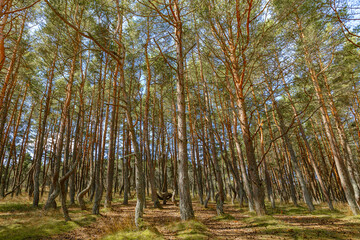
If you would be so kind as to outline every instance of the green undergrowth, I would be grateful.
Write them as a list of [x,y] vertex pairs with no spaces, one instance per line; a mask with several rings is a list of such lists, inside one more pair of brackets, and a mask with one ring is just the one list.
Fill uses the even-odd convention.
[[65,221],[60,207],[55,210],[50,210],[46,212],[42,210],[42,204],[38,207],[33,207],[31,201],[22,199],[22,202],[9,198],[0,202],[0,239],[9,239],[13,240],[18,239],[35,239],[44,238],[70,231],[79,227],[85,226],[90,224],[96,220],[96,217],[92,215],[89,211],[81,211],[76,208],[72,208],[68,211],[73,221]]
[[298,217],[282,215],[283,216],[274,216],[266,215],[268,216],[254,217],[254,216],[246,218],[242,220],[246,224],[244,228],[248,228],[253,230],[256,229],[256,233],[257,239],[270,239],[275,236],[282,239],[360,239],[359,221],[355,222],[344,221],[337,227],[328,227],[341,220],[334,219],[324,216],[325,217],[320,216]]
[[107,236],[102,239],[104,240],[136,240],[134,239],[143,240],[149,240],[147,239],[156,240],[161,240],[163,239],[160,234],[149,229],[144,229],[146,230],[134,230],[130,231],[128,230],[120,231],[114,234],[108,235]]
[[329,210],[326,204],[317,204],[314,211],[310,212],[304,204],[298,207],[288,204],[280,204],[274,209],[267,207],[267,215],[263,216],[256,216],[255,213],[251,213],[247,211],[242,212],[244,217],[240,220],[246,225],[242,228],[252,229],[255,233],[257,239],[271,239],[275,237],[282,239],[360,239],[360,216],[352,216],[346,205],[338,204],[333,211]]
[[[295,206],[290,203],[286,204],[282,203],[281,204],[277,203],[275,208],[271,208],[270,202],[266,202],[266,209],[267,215],[273,215],[296,216],[302,216],[306,215],[313,216],[327,216],[333,218],[341,218],[345,217],[352,216],[352,214],[350,210],[346,204],[334,204],[335,210],[330,210],[325,203],[319,204],[315,204],[315,211],[309,211],[307,207],[304,203],[299,204],[299,206]],[[256,216],[256,212],[249,212],[245,206],[244,208],[238,208],[243,215]]]
[[200,222],[195,220],[187,220],[189,221],[174,222],[168,225],[167,228],[170,231],[176,234],[177,239],[189,240],[196,239],[200,239],[198,240],[204,239],[208,239],[209,235],[208,230],[206,226]]
[[68,222],[50,217],[39,219],[34,219],[30,217],[19,220],[13,220],[9,222],[11,223],[0,225],[0,239],[7,239],[12,240],[19,239],[37,239],[59,234],[70,231],[76,228],[88,225],[95,221],[96,217],[89,215],[72,219],[74,220]]
[[227,213],[224,214],[215,216],[216,217],[213,217],[214,220],[221,221],[235,220],[235,218],[231,215]]
[[256,227],[267,227],[272,226],[279,225],[283,224],[281,220],[278,220],[272,216],[268,215],[265,216],[254,216],[242,219],[243,222],[247,224],[246,226],[247,228]]
[[[11,212],[28,212],[33,211],[39,209],[36,207],[32,206],[32,204],[22,203],[12,202],[14,203],[9,203],[5,202],[7,203],[0,203],[0,213]],[[42,205],[40,205],[39,208],[42,208]]]
[[358,231],[354,231],[349,225],[342,226],[339,228],[335,228],[323,227],[319,224],[311,225],[306,225],[306,223],[299,223],[294,226],[285,222],[279,221],[271,221],[269,222],[257,223],[254,225],[248,226],[253,228],[256,227],[256,235],[258,239],[270,239],[274,237],[281,239],[345,239],[359,239],[360,235]]

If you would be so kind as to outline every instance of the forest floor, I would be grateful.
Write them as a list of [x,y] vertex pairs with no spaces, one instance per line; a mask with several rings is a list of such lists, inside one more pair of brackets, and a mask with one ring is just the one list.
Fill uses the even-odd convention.
[[[161,209],[149,207],[145,209],[144,221],[142,230],[137,230],[134,224],[134,218],[135,200],[130,201],[128,205],[123,205],[115,200],[111,209],[103,209],[100,216],[91,215],[91,204],[89,210],[81,211],[78,206],[70,207],[70,215],[73,221],[65,222],[62,217],[61,208],[45,212],[39,208],[33,208],[30,201],[25,199],[14,199],[0,200],[0,239],[118,239],[149,239],[153,240],[160,239],[360,239],[360,217],[351,215],[346,205],[336,204],[337,211],[329,211],[324,204],[316,205],[316,210],[310,214],[305,207],[296,207],[282,204],[273,210],[268,206],[268,216],[258,217],[246,210],[230,203],[224,205],[225,216],[216,217],[215,205],[211,202],[206,210],[197,201],[193,202],[194,211],[196,216],[196,220],[181,222],[178,208],[170,202]],[[147,206],[152,206],[148,199]]]

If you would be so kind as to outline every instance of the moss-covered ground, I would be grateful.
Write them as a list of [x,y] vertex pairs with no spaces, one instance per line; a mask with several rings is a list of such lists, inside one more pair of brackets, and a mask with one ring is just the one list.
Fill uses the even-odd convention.
[[73,230],[78,228],[87,226],[96,221],[97,217],[93,215],[91,215],[89,211],[81,211],[76,207],[71,207],[69,210],[72,220],[67,222],[64,219],[60,208],[47,211],[48,212],[43,211],[41,203],[38,208],[32,206],[32,202],[24,197],[16,197],[12,198],[10,197],[0,201],[0,239],[38,239],[45,238]]

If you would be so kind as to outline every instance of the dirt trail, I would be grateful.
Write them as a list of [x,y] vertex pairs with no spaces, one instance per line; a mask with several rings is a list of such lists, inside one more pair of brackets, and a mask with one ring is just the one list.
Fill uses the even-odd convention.
[[[134,216],[135,202],[131,201],[128,206],[117,203],[113,204],[111,211],[102,214],[95,223],[88,226],[79,228],[70,232],[53,237],[53,239],[69,239],[73,240],[88,239],[99,239],[113,230],[115,231],[117,227],[127,225],[132,225],[133,217]],[[193,203],[196,219],[205,224],[209,228],[210,236],[219,239],[233,239],[237,237],[242,223],[238,221],[218,221],[212,218],[216,215],[215,205],[209,204],[209,209],[205,209],[197,202]],[[165,239],[176,239],[175,233],[167,230],[165,226],[171,223],[180,221],[180,215],[178,207],[170,203],[166,205],[161,209],[151,207],[151,202],[147,202],[148,208],[145,209],[144,217],[144,221],[151,226],[156,228],[162,234]],[[231,215],[241,215],[241,213],[233,207],[229,206],[226,206],[225,210],[231,211]]]
[[[209,208],[205,209],[197,202],[193,202],[193,206],[197,220],[207,226],[209,234],[209,239],[312,239],[360,239],[360,221],[351,222],[334,219],[326,216],[302,215],[293,216],[279,215],[274,215],[254,220],[242,210],[237,207],[227,203],[224,207],[225,212],[231,215],[234,219],[226,220],[220,220],[215,218],[216,212],[214,204],[209,204]],[[105,235],[110,234],[118,229],[124,229],[125,226],[133,227],[133,219],[135,206],[135,202],[131,201],[129,205],[123,205],[119,203],[113,204],[112,210],[105,213],[94,223],[89,226],[80,228],[65,234],[59,235],[52,238],[54,239],[99,239]],[[178,207],[172,204],[164,205],[162,209],[156,209],[151,206],[151,202],[147,202],[148,206],[145,210],[144,217],[144,221],[149,225],[155,228],[162,234],[165,239],[176,239],[176,233],[172,232],[165,227],[171,223],[180,221],[180,216]]]

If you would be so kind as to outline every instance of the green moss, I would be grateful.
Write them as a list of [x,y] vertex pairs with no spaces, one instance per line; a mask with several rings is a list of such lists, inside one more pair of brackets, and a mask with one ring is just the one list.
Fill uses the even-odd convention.
[[182,231],[189,229],[194,229],[200,231],[207,231],[207,227],[205,225],[198,221],[194,220],[190,220],[186,221],[183,221],[171,223],[168,227],[169,230],[173,232],[177,232]]
[[272,216],[268,215],[264,216],[257,216],[245,218],[242,221],[248,224],[247,227],[267,227],[273,225],[277,225],[281,224],[281,221],[276,219]]
[[281,224],[281,225],[272,226],[267,228],[263,229],[257,231],[257,236],[266,236],[270,238],[275,235],[279,238],[287,238],[291,237],[293,239],[359,239],[360,235],[359,233],[350,232],[346,229],[333,229],[335,230],[323,229],[312,228],[298,227],[290,226]]
[[187,240],[201,240],[205,239],[204,240],[209,238],[208,236],[204,234],[194,233],[181,233],[183,234],[178,234],[177,237],[178,239]]
[[232,215],[228,214],[222,214],[224,215],[219,215],[212,218],[215,220],[220,221],[235,220],[235,219]]
[[327,206],[328,205],[324,204],[315,205],[315,210],[311,212],[308,209],[303,203],[298,206],[295,206],[289,203],[290,204],[283,204],[279,205],[279,203],[274,209],[270,207],[271,206],[267,204],[267,214],[270,215],[276,215],[297,216],[310,215],[319,216],[324,215],[334,217],[339,217],[344,216],[344,212],[339,210],[335,210],[331,211]]
[[[282,204],[274,209],[268,208],[267,210],[268,215],[264,216],[256,216],[252,213],[246,212],[247,217],[242,219],[242,222],[246,223],[245,229],[246,228],[256,229],[256,238],[261,239],[281,238],[288,239],[360,239],[360,216],[348,216],[347,208],[337,208],[340,210],[331,211],[325,204],[316,205],[316,210],[309,212],[305,205],[298,207],[288,204]],[[328,227],[332,225],[336,227]]]
[[141,240],[149,240],[147,239],[156,240],[160,240],[165,239],[158,234],[154,232],[149,229],[145,229],[147,230],[139,231],[120,231],[114,234],[110,235],[107,236],[102,239],[107,240],[130,240],[134,239]]
[[106,207],[108,208],[102,208],[100,209],[100,213],[105,214],[103,213],[108,213],[112,211],[112,208],[110,207]]
[[172,232],[175,233],[178,239],[188,239],[186,240],[195,239],[208,239],[208,230],[206,226],[200,222],[195,220],[190,220],[188,221],[174,222],[167,226],[167,229]]
[[23,212],[27,212],[32,211],[38,208],[32,206],[32,204],[20,203],[11,203],[5,202],[7,203],[0,203],[0,212],[18,212],[16,211]]
[[45,221],[28,223],[23,223],[19,220],[12,223],[8,225],[2,226],[0,228],[0,239],[7,239],[11,240],[22,239],[36,239],[59,234],[65,232],[70,231],[78,227],[84,226],[88,225],[96,220],[96,217],[88,215],[88,216],[83,217],[76,219],[73,221],[66,222],[63,220],[59,220],[50,218]]

